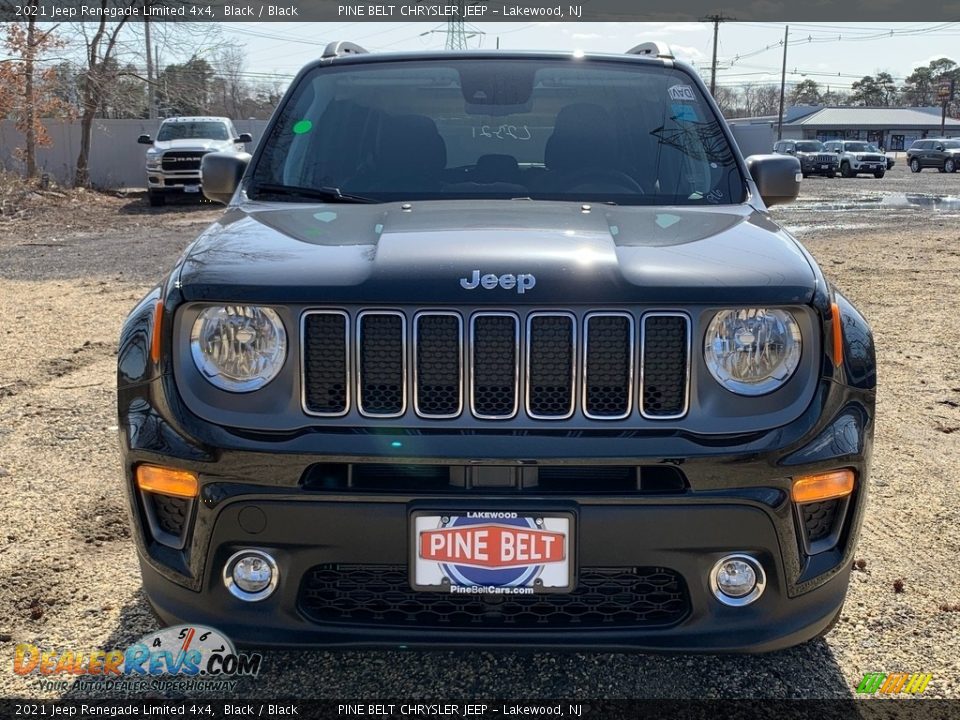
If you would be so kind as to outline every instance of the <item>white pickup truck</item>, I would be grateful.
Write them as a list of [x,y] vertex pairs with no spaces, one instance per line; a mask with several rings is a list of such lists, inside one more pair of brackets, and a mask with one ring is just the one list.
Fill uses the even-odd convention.
[[242,153],[246,151],[245,145],[254,141],[249,133],[238,134],[231,120],[225,117],[175,117],[162,120],[156,139],[147,134],[139,135],[138,143],[152,146],[146,152],[146,165],[148,196],[151,206],[163,206],[169,193],[200,193],[200,168],[203,155],[210,152]]

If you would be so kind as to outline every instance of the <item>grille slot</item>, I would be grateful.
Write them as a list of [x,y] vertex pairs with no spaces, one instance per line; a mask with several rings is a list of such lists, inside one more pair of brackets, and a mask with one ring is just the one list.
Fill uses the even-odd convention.
[[440,592],[414,592],[409,585],[408,567],[403,565],[327,564],[311,568],[305,575],[299,591],[299,605],[304,614],[314,623],[429,628],[463,628],[544,629],[558,627],[592,628],[645,626],[652,627],[673,625],[689,614],[689,595],[682,577],[671,569],[651,567],[581,568],[576,589],[571,593],[558,594],[493,596],[463,595]]
[[576,340],[575,319],[567,313],[532,313],[527,319],[527,375],[526,392],[527,414],[534,419],[567,419],[573,414],[575,390],[575,356]]
[[471,319],[472,368],[471,381],[471,409],[476,417],[486,419],[510,419],[517,413],[519,373],[519,320],[516,315],[505,313],[477,313]]
[[390,311],[372,311],[359,313],[357,328],[358,388],[358,403],[361,414],[374,417],[398,417],[404,413],[406,404],[406,339],[405,318],[401,313]]
[[417,314],[414,321],[414,346],[415,358],[414,407],[419,416],[431,418],[450,418],[458,416],[462,410],[462,321],[459,315],[452,313],[424,313]]
[[644,417],[654,419],[669,419],[683,417],[687,411],[689,374],[688,370],[690,339],[689,321],[686,315],[675,313],[649,313],[643,317],[641,342],[643,355],[641,363],[641,413]]
[[633,317],[623,313],[595,313],[587,316],[585,320],[584,341],[584,384],[583,411],[590,418],[611,420],[629,417],[632,408],[634,353],[634,332]]
[[349,405],[348,317],[346,313],[335,311],[322,312],[310,312],[304,316],[303,361],[305,379],[304,386],[304,405],[307,412],[314,415],[336,417],[346,413]]

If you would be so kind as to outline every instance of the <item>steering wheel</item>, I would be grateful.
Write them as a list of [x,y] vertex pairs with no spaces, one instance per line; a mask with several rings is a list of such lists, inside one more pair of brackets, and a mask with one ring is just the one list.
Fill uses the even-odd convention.
[[597,185],[612,185],[622,190],[637,194],[644,194],[644,190],[637,181],[625,173],[614,169],[594,168],[572,172],[570,176],[568,192],[605,192],[605,188],[597,190]]

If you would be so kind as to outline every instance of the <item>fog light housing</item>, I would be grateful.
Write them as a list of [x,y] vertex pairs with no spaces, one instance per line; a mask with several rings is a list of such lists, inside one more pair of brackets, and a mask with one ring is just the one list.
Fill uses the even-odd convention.
[[763,568],[757,560],[745,554],[737,554],[724,557],[713,566],[710,575],[710,587],[717,600],[728,606],[739,607],[751,604],[761,596],[765,588],[766,580]]
[[224,567],[223,578],[225,585],[232,594],[239,599],[250,602],[259,601],[268,598],[274,591],[279,581],[279,571],[276,561],[264,551],[246,549],[233,554],[227,561]]

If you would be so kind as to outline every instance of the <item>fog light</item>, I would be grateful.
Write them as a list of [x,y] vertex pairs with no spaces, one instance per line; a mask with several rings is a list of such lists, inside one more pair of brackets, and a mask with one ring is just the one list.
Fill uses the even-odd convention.
[[279,577],[279,571],[275,560],[265,552],[257,550],[242,550],[232,555],[225,564],[223,576],[224,582],[229,591],[236,597],[245,601],[257,601],[265,599],[272,594],[277,585]]
[[744,606],[750,604],[760,597],[764,590],[766,581],[764,571],[758,561],[747,555],[738,554],[725,557],[715,564],[710,574],[710,586],[715,596],[721,603],[731,606]]

